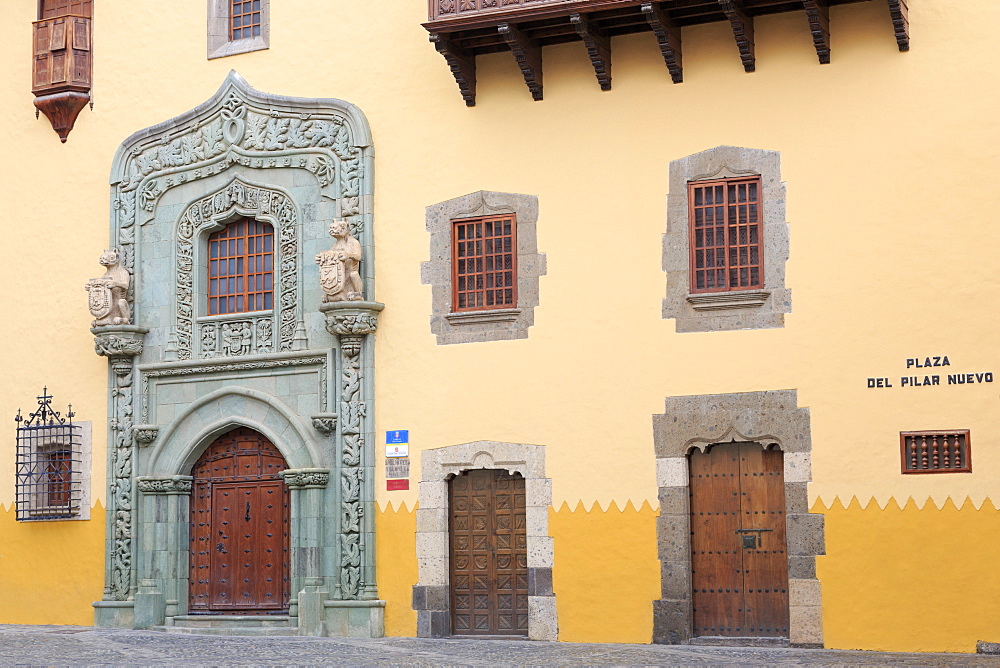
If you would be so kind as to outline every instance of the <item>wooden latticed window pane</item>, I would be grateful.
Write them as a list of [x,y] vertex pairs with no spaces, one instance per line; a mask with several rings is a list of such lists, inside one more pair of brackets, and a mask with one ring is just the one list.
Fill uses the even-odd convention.
[[760,177],[747,178],[694,182],[689,184],[689,208],[691,292],[717,292],[763,288],[763,267],[760,187]]
[[465,219],[453,221],[452,258],[452,279],[453,293],[452,308],[453,312],[514,307],[517,303],[516,248],[516,220],[514,214],[507,215]]
[[39,16],[40,20],[70,15],[92,17],[92,0],[43,0],[40,7]]
[[71,450],[58,450],[48,453],[46,468],[48,506],[67,506],[70,502],[73,454]]
[[918,473],[959,473],[972,471],[971,460],[970,430],[954,430],[950,431],[900,432],[901,450],[901,470],[903,474]]
[[267,310],[273,308],[273,229],[270,224],[244,218],[209,236],[208,306],[210,315],[237,313]]
[[231,9],[231,40],[245,39],[260,36],[261,32],[261,0],[232,0]]

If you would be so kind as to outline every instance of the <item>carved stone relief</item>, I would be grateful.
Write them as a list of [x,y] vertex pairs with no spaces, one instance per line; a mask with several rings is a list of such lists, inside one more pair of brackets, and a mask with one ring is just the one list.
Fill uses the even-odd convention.
[[130,309],[127,298],[127,294],[131,279],[129,272],[122,266],[119,253],[115,248],[101,254],[98,262],[107,269],[103,276],[89,280],[85,287],[88,293],[89,310],[95,318],[91,327],[106,325],[130,325]]
[[350,232],[347,220],[334,220],[329,227],[329,233],[336,240],[332,248],[317,254],[315,259],[320,269],[320,282],[324,293],[323,302],[348,301],[358,301],[363,299],[363,288],[359,268],[362,252],[360,243]]
[[[236,178],[226,187],[201,199],[187,207],[177,227],[176,252],[177,268],[176,305],[178,360],[191,359],[192,355],[195,312],[194,259],[200,231],[217,227],[220,221],[237,211],[275,224],[278,238],[277,263],[279,351],[292,350],[297,320],[298,247],[297,216],[294,204],[288,196],[276,190],[250,186]],[[204,357],[248,355],[252,352],[270,352],[273,348],[270,323],[262,324],[262,319],[241,320],[203,326],[201,332],[201,349]]]

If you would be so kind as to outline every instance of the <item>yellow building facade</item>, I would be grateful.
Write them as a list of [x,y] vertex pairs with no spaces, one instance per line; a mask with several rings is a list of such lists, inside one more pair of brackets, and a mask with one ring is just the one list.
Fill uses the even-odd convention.
[[[993,193],[983,176],[1000,167],[993,27],[1000,11],[991,1],[805,3],[811,11],[749,1],[694,17],[669,3],[570,3],[573,11],[473,8],[468,15],[423,3],[263,2],[263,27],[246,50],[216,29],[225,2],[190,3],[166,16],[150,3],[96,1],[92,9],[90,97],[64,143],[29,104],[38,11],[32,2],[9,8],[0,43],[0,105],[7,149],[0,173],[13,231],[0,253],[0,273],[11,287],[0,414],[29,416],[45,388],[64,418],[70,405],[90,453],[73,472],[87,489],[72,519],[56,521],[18,509],[52,496],[52,469],[40,450],[27,471],[18,421],[0,446],[0,623],[182,627],[197,624],[194,561],[200,461],[233,428],[258,430],[286,460],[288,598],[270,610],[295,633],[424,636],[476,634],[594,642],[709,642],[720,636],[765,636],[777,643],[849,649],[968,652],[996,635],[1000,579],[983,566],[1000,546],[996,315],[990,307],[998,230],[983,218]],[[253,344],[226,338],[245,322],[207,312],[201,238],[212,239],[239,218],[274,225],[278,258],[272,320],[249,319]],[[752,202],[753,247],[759,274],[726,289],[699,286],[697,220],[715,186]],[[494,308],[458,307],[458,224],[513,220],[516,296]],[[84,285],[103,272],[96,258],[116,247],[131,277],[129,321],[93,327]],[[333,244],[326,224],[342,217],[359,242],[361,291],[345,301],[324,291],[318,257]],[[772,570],[775,598],[712,599],[736,556]],[[763,452],[760,487],[721,487],[698,477],[751,474],[721,463],[724,453],[748,453]],[[482,623],[458,584],[488,552],[491,566]],[[819,63],[814,13],[828,14],[830,63]],[[497,552],[513,561],[514,593],[506,600]],[[460,542],[465,520],[487,540],[479,553]],[[683,44],[682,82],[674,83],[668,55]],[[731,615],[772,606],[774,624]],[[570,20],[577,36],[538,45]],[[766,529],[742,515],[785,513]],[[595,81],[595,60],[609,66],[609,91]],[[732,512],[744,525],[704,519],[704,512]],[[219,618],[248,610],[207,605]],[[646,23],[631,30],[621,26],[631,12]],[[460,505],[486,499],[482,517]],[[506,518],[514,546],[500,549]],[[408,456],[384,457],[394,440]],[[752,510],[740,498],[768,498]]]

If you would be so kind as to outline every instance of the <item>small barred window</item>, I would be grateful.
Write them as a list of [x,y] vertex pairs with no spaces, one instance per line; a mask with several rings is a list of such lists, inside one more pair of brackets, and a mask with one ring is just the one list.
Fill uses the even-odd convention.
[[261,0],[232,0],[231,9],[231,40],[247,39],[261,35]]
[[81,425],[74,424],[71,405],[65,418],[52,408],[50,396],[45,389],[38,399],[39,408],[25,419],[19,411],[15,419],[17,427],[15,466],[16,479],[15,492],[16,520],[42,520],[75,519],[81,515],[85,498],[83,483],[84,469],[83,437]]
[[452,260],[453,312],[506,308],[514,308],[517,304],[516,231],[515,215],[506,215],[453,220]]
[[689,182],[689,211],[691,279],[691,293],[734,291],[763,288],[763,262],[761,240],[761,184],[760,177]]
[[215,315],[268,310],[273,308],[273,227],[269,224],[251,219],[244,218],[209,236],[208,301],[209,315]]
[[900,437],[901,442],[902,474],[918,473],[972,472],[969,430],[901,432]]

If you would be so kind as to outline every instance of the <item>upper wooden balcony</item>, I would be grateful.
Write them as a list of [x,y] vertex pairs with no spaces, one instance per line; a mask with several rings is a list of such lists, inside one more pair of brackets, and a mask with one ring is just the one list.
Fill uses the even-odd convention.
[[34,21],[32,92],[35,96],[36,116],[39,111],[45,114],[64,143],[81,109],[89,102],[92,82],[92,20],[89,16],[70,14],[64,14]]
[[602,90],[611,88],[611,36],[650,31],[654,33],[673,83],[683,81],[682,30],[685,26],[713,22],[729,22],[740,58],[747,73],[755,70],[754,18],[761,15],[804,10],[820,63],[830,63],[829,6],[858,2],[879,2],[886,5],[899,50],[909,49],[907,0],[666,0],[658,2],[635,0],[429,0],[429,20],[424,25],[437,49],[447,60],[468,106],[474,106],[476,91],[476,55],[510,50],[514,55],[534,100],[542,100],[542,66],[541,47],[578,40],[584,43]]

